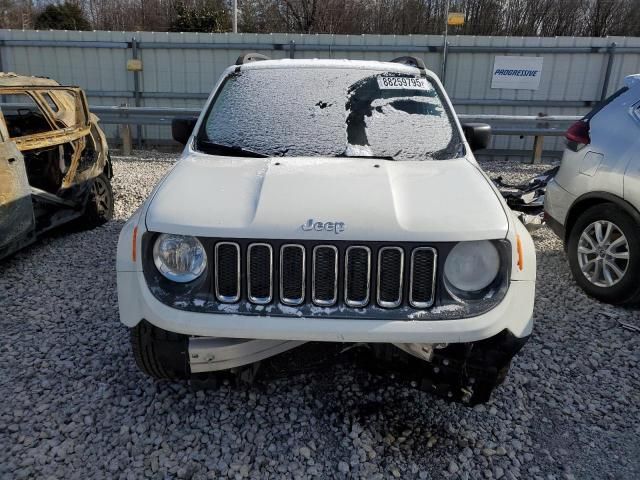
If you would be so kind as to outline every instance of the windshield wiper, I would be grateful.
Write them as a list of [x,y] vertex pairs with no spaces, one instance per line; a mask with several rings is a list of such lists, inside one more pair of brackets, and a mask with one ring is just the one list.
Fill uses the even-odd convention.
[[268,155],[256,152],[243,148],[244,147],[226,145],[208,141],[209,140],[198,140],[197,143],[198,147],[206,153],[216,153],[233,156],[239,156],[255,158],[267,158]]
[[373,156],[365,155],[351,155],[339,154],[341,155],[336,155],[336,157],[341,158],[360,158],[364,159],[381,160],[391,160],[391,161],[395,160],[395,157],[391,156],[381,156],[371,155]]

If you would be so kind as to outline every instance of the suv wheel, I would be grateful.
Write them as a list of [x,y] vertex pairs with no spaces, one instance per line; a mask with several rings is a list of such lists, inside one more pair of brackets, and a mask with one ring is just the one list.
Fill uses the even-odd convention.
[[188,336],[163,330],[142,319],[135,327],[130,329],[130,340],[135,361],[140,370],[149,376],[159,379],[186,380],[190,378],[190,369],[188,365]]
[[113,218],[114,206],[114,199],[111,184],[108,178],[104,173],[94,178],[94,182],[88,197],[83,216],[79,220],[83,227],[90,228],[96,227],[105,223]]
[[589,208],[577,220],[571,230],[568,241],[568,254],[570,266],[575,280],[586,293],[595,298],[606,303],[619,304],[632,303],[640,300],[640,283],[637,278],[640,273],[640,225],[632,217],[615,205],[611,204],[603,204]]

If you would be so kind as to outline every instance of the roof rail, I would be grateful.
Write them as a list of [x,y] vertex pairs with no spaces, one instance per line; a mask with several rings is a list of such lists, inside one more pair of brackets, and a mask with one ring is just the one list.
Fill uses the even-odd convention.
[[423,71],[427,70],[424,61],[420,58],[409,56],[401,56],[403,57],[398,57],[390,61],[393,63],[398,63],[418,68]]
[[252,62],[266,60],[271,60],[271,58],[267,56],[258,53],[253,52],[247,53],[238,57],[234,65],[241,65]]

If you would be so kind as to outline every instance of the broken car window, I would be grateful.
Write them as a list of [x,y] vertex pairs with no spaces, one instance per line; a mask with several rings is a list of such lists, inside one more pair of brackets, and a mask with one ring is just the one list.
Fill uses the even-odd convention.
[[425,76],[368,69],[322,68],[288,68],[247,70],[232,74],[226,79],[209,110],[198,138],[202,149],[208,144],[240,148],[268,156],[330,156],[379,157],[405,160],[445,159],[459,157],[465,152],[449,111],[442,101],[440,93]]
[[41,94],[42,97],[52,111],[53,112],[58,112],[59,109],[57,105],[49,93],[46,92]]
[[70,127],[81,127],[85,125],[86,121],[81,97],[78,91],[70,90],[55,89],[46,94],[51,96],[52,100],[59,106],[58,110],[53,112],[54,117],[59,124],[61,128]]
[[15,138],[51,131],[51,127],[45,116],[36,102],[30,95],[21,93],[3,94],[3,111],[10,137]]

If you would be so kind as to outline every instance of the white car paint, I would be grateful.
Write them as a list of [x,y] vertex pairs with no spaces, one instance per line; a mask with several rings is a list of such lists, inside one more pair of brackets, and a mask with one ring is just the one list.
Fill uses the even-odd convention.
[[[385,343],[454,343],[486,339],[505,329],[521,339],[531,333],[536,271],[534,246],[530,235],[510,210],[493,184],[479,167],[471,152],[464,158],[443,161],[389,162],[368,159],[328,158],[266,158],[213,157],[195,151],[190,140],[176,165],[156,187],[149,198],[124,226],[119,239],[117,260],[119,309],[122,323],[133,328],[142,318],[165,330],[199,336],[232,339],[264,339],[265,343],[246,340],[247,351],[212,369],[226,368],[253,361],[274,345],[281,351],[287,340],[292,347],[306,341],[380,342]],[[145,231],[231,238],[273,238],[326,240],[449,241],[507,239],[512,247],[511,283],[505,298],[487,313],[466,319],[427,321],[410,318],[402,320],[376,320],[348,319],[253,316],[228,313],[198,313],[175,309],[160,302],[149,291],[142,272],[140,240]],[[330,60],[282,61],[248,63],[243,69],[307,67],[362,68],[418,74],[418,69],[394,63]],[[343,222],[346,228],[337,235],[335,229],[303,231],[301,227],[309,218],[325,222]],[[432,82],[442,87],[435,75],[427,71]],[[209,104],[220,85],[220,80],[208,100]],[[449,99],[444,95],[443,101],[453,110]],[[202,114],[194,130],[198,131],[203,118]],[[139,253],[135,259],[131,256],[134,248]],[[462,130],[456,116],[455,127]],[[222,77],[233,71],[231,66]]]
[[[146,213],[146,227],[152,231],[212,237],[247,238],[297,238],[330,240],[423,241],[454,241],[505,238],[508,228],[507,213],[492,188],[473,163],[464,158],[446,161],[388,162],[365,159],[288,157],[273,159],[225,157],[212,161],[209,155],[195,152],[182,160],[158,189]],[[341,233],[312,230],[305,233],[301,227],[310,218],[325,221],[339,221],[347,226]]]

